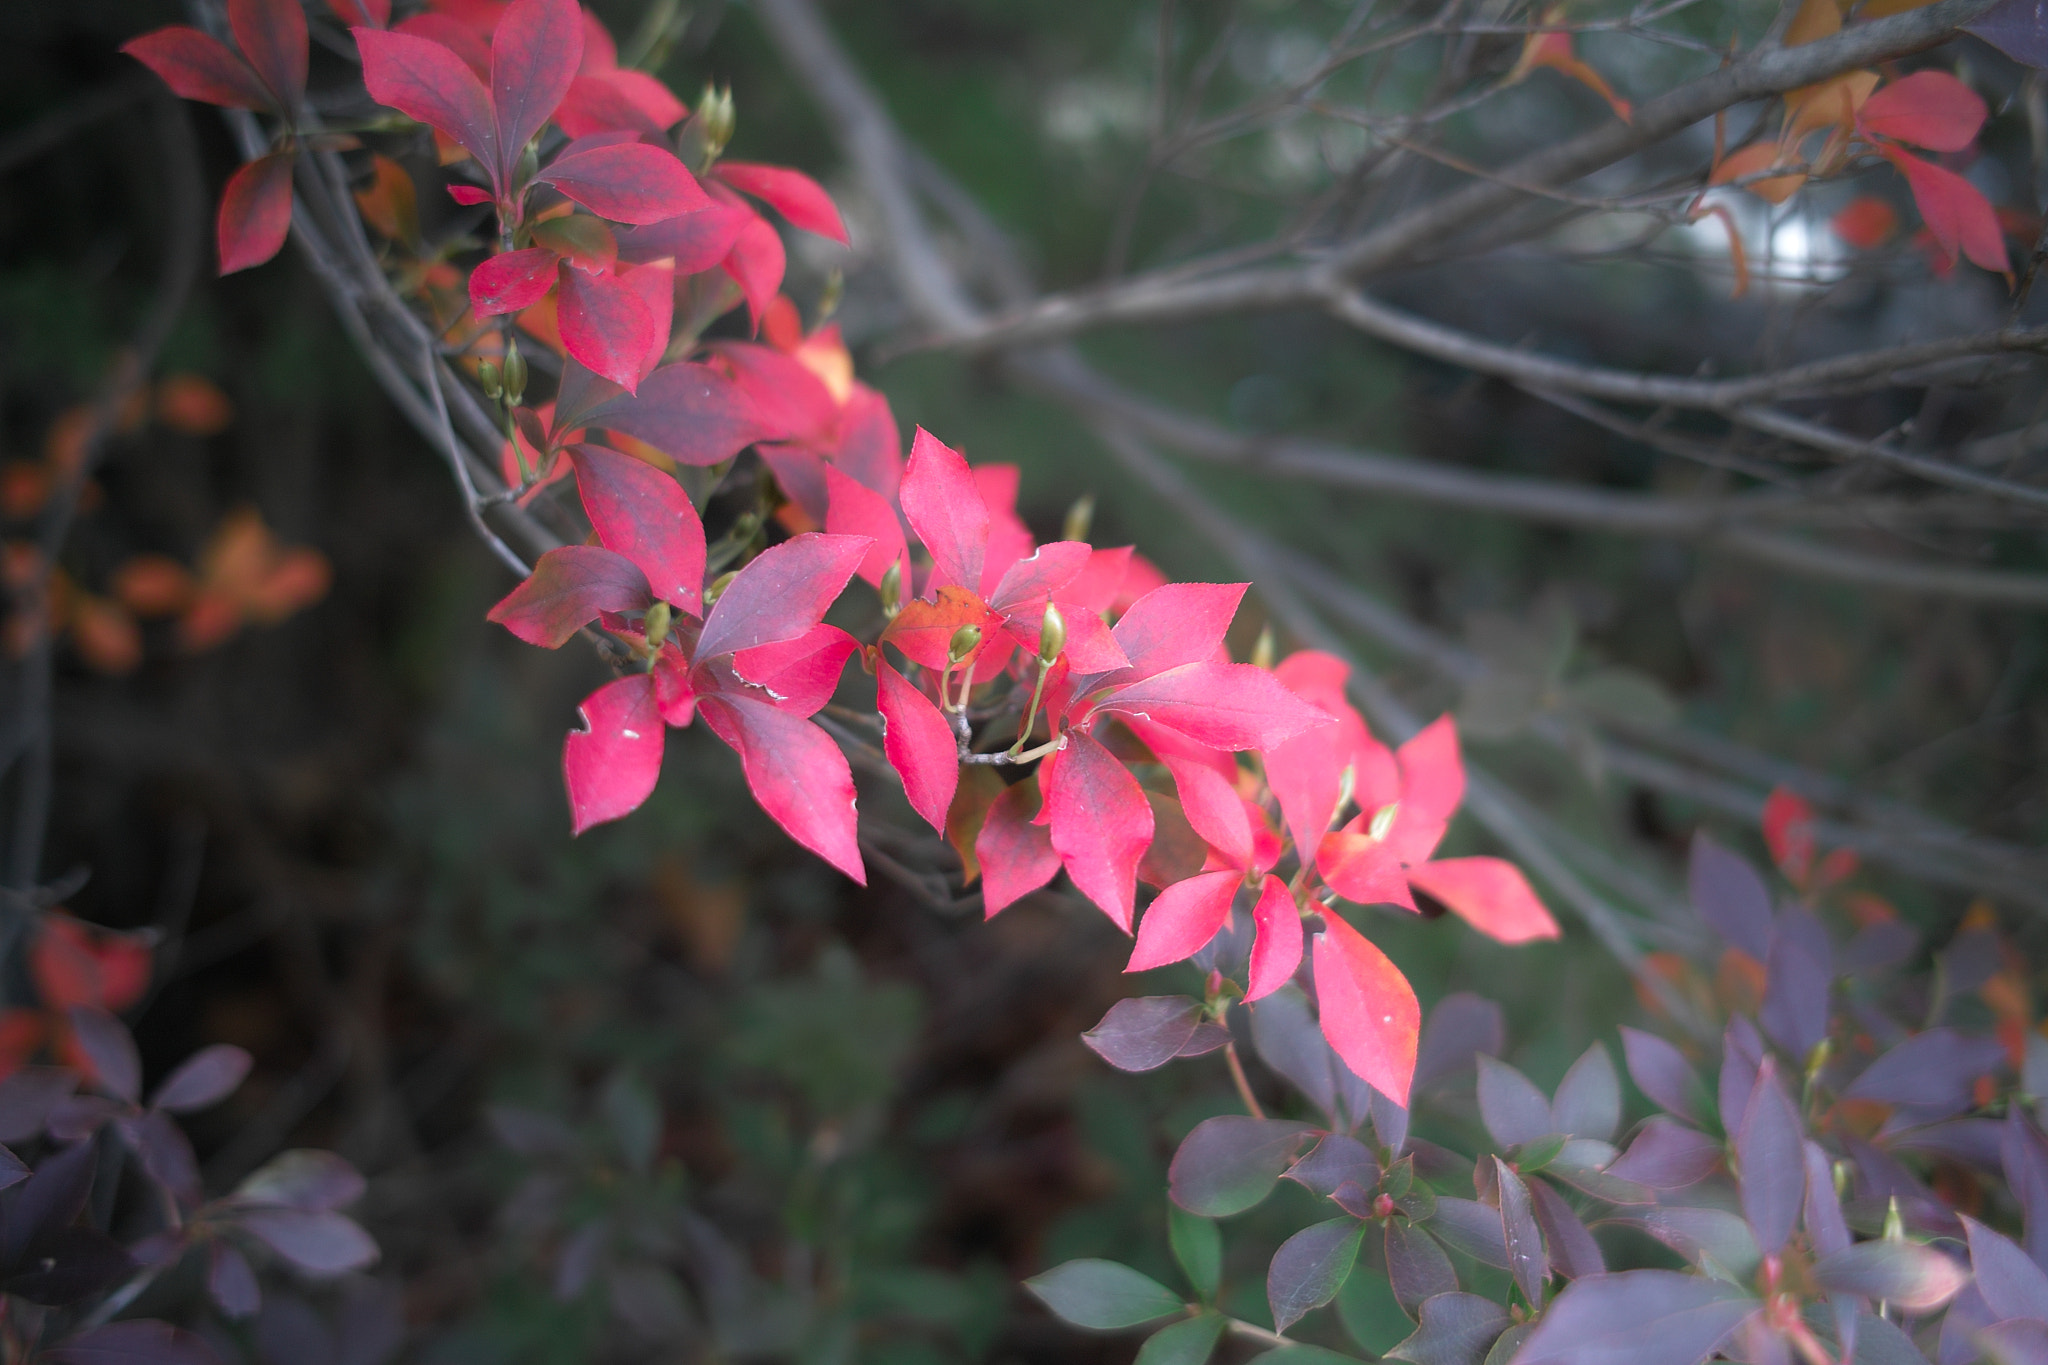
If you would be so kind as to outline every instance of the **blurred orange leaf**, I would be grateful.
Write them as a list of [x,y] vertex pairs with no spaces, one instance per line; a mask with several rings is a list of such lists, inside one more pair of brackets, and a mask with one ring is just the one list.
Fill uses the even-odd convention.
[[215,385],[201,375],[186,373],[169,376],[157,386],[155,400],[156,418],[162,425],[180,433],[202,437],[217,435],[233,422],[234,410],[229,398]]

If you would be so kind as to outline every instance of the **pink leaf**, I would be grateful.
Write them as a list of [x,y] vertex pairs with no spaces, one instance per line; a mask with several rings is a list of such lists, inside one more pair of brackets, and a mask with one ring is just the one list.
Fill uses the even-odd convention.
[[1408,870],[1411,886],[1435,898],[1479,931],[1503,943],[1513,944],[1558,937],[1560,930],[1519,869],[1505,860],[1489,857],[1469,857],[1428,862]]
[[1439,824],[1447,822],[1462,802],[1465,782],[1455,722],[1447,713],[1399,747],[1396,755],[1403,781],[1401,816]]
[[683,164],[668,150],[637,142],[624,142],[588,148],[573,144],[539,173],[535,180],[553,185],[560,192],[604,218],[627,224],[651,224],[708,207],[709,201]]
[[702,614],[701,596],[706,562],[706,544],[701,522],[693,505],[675,479],[632,457],[591,445],[578,445],[571,452],[582,502],[602,545],[632,561],[645,575],[654,594],[696,617]]
[[491,609],[487,616],[526,642],[552,649],[560,646],[603,612],[624,612],[644,609],[653,600],[644,573],[629,560],[603,547],[563,546],[543,554],[531,576]]
[[717,173],[728,185],[765,202],[775,209],[794,227],[831,238],[845,244],[849,238],[839,212],[827,193],[811,178],[793,169],[750,163],[726,161],[718,163]]
[[897,513],[883,496],[851,478],[834,465],[825,465],[822,472],[828,498],[825,525],[829,533],[870,537],[872,543],[857,572],[869,584],[878,586],[891,565],[901,565],[905,555],[905,539]]
[[[1124,668],[1129,660],[1117,642],[1111,629],[1101,618],[1082,604],[1070,602],[1063,594],[1055,599],[1061,607],[1067,628],[1067,637],[1064,658],[1075,674],[1098,674]],[[1040,615],[1026,616],[1032,648],[1036,648]]]
[[688,662],[672,637],[657,656],[652,673],[654,679],[656,704],[665,723],[679,728],[687,727],[694,718],[696,694]]
[[628,130],[642,135],[659,134],[683,118],[687,110],[664,85],[644,72],[628,69],[614,69],[578,74],[554,115],[554,122],[572,139],[603,131]]
[[846,757],[828,735],[814,724],[761,701],[725,694],[703,696],[699,705],[706,722],[741,758],[749,786],[760,805],[791,837],[861,885],[867,884],[858,844],[854,786]]
[[565,351],[592,372],[625,388],[629,393],[638,388],[647,352],[666,340],[657,334],[657,325],[639,291],[616,276],[592,275],[574,268],[561,270],[557,317]]
[[504,163],[503,183],[509,184],[516,160],[563,100],[582,60],[584,38],[580,9],[575,0],[515,0],[504,11],[493,34],[490,93],[495,113],[496,142]]
[[578,414],[578,422],[640,438],[685,465],[706,466],[726,461],[763,436],[761,423],[752,403],[733,381],[707,365],[696,362],[680,362],[658,368],[641,381],[633,395],[617,394]]
[[1329,720],[1326,715],[1285,688],[1270,673],[1249,664],[1192,663],[1167,670],[1115,690],[1097,702],[1098,709],[1142,715],[1201,744],[1229,751],[1262,750]]
[[848,660],[859,645],[850,635],[836,627],[820,624],[799,637],[736,652],[732,657],[732,674],[768,693],[764,699],[790,713],[808,719],[830,701]]
[[1093,548],[1089,562],[1063,592],[1065,598],[1098,613],[1108,612],[1117,598],[1131,561],[1134,548],[1127,546],[1108,549]]
[[659,261],[621,270],[617,273],[623,283],[637,294],[647,311],[651,323],[645,336],[649,345],[638,366],[636,381],[644,380],[659,366],[667,351],[671,338],[675,297],[675,273],[671,262]]
[[[1086,566],[1092,554],[1091,546],[1075,541],[1060,541],[1039,546],[1031,554],[1012,563],[1005,571],[988,598],[989,606],[998,613],[1007,614],[1027,604],[1037,608],[1037,614],[1042,615],[1044,601],[1049,597],[1060,597],[1062,591]],[[1033,624],[1028,644],[1035,649],[1037,627]]]
[[1342,898],[1358,904],[1392,904],[1411,911],[1417,910],[1408,887],[1407,868],[1386,841],[1373,839],[1366,833],[1347,830],[1328,834],[1321,840],[1316,858],[1318,870],[1327,884]]
[[1866,135],[1881,135],[1934,151],[1951,152],[1963,150],[1973,142],[1988,115],[1983,99],[1952,74],[1925,69],[1888,84],[1869,96],[1857,113],[1858,128]]
[[827,463],[823,456],[805,448],[763,440],[757,447],[757,452],[770,470],[780,491],[811,524],[823,524],[828,516]]
[[246,63],[225,44],[198,29],[180,25],[158,29],[124,43],[120,50],[144,63],[180,97],[232,108],[267,109],[273,105],[273,96]]
[[772,225],[751,212],[738,231],[722,268],[741,288],[754,327],[758,329],[760,319],[779,290],[786,270],[786,252],[780,237]]
[[1228,777],[1198,755],[1172,751],[1171,742],[1186,744],[1170,731],[1160,733],[1156,727],[1134,718],[1132,729],[1153,748],[1174,779],[1185,818],[1198,836],[1236,869],[1250,869],[1254,854],[1253,832],[1243,801]]
[[1807,880],[1815,853],[1812,807],[1806,800],[1785,787],[1777,787],[1769,794],[1762,812],[1762,831],[1773,860],[1791,881],[1801,885]]
[[1263,998],[1287,983],[1293,976],[1301,961],[1304,935],[1300,914],[1293,896],[1279,878],[1269,875],[1263,879],[1260,897],[1254,911],[1256,935],[1251,955],[1245,999],[1248,1003]]
[[308,68],[308,26],[299,0],[228,0],[228,22],[243,57],[274,95],[274,107],[288,115],[295,112],[304,95]]
[[737,574],[712,608],[699,639],[696,658],[699,663],[724,654],[802,636],[818,624],[866,554],[869,542],[861,537],[809,533],[768,548]]
[[1311,857],[1336,814],[1345,770],[1359,765],[1360,757],[1379,747],[1344,697],[1349,665],[1323,652],[1301,651],[1282,661],[1274,675],[1283,685],[1333,718],[1333,726],[1315,726],[1265,752],[1266,775],[1298,850]]
[[800,442],[817,449],[829,449],[838,419],[838,408],[829,390],[809,368],[792,356],[763,345],[744,342],[721,343],[716,353],[733,370],[735,379],[748,394],[770,435],[763,439]]
[[905,518],[935,562],[931,588],[952,584],[979,591],[989,528],[989,511],[964,458],[920,427],[914,437],[900,496]]
[[975,841],[975,853],[981,869],[986,917],[991,917],[1025,895],[1047,884],[1058,871],[1061,863],[1047,828],[1034,822],[1039,803],[1036,779],[1028,778],[1006,788],[992,804]]
[[568,734],[564,748],[564,774],[572,815],[572,833],[579,834],[596,824],[623,817],[642,804],[657,784],[665,741],[665,726],[656,704],[653,678],[641,674],[615,680],[592,693],[579,708],[584,728]]
[[850,476],[894,503],[898,497],[904,464],[900,432],[887,398],[857,380],[842,412],[840,442],[834,462]]
[[885,661],[878,665],[878,707],[884,723],[884,753],[902,778],[906,796],[913,808],[941,834],[960,777],[957,744],[953,731],[935,704]]
[[277,254],[289,234],[292,212],[292,181],[295,153],[286,151],[270,153],[244,165],[229,179],[221,198],[217,226],[220,274],[224,275],[265,263]]
[[345,24],[373,26],[380,29],[388,25],[390,16],[390,0],[328,0],[329,9]]
[[1333,1049],[1354,1073],[1402,1107],[1406,1107],[1415,1063],[1420,1023],[1420,1006],[1406,977],[1378,948],[1332,912],[1324,916],[1326,930],[1314,939],[1314,974],[1323,1032]]
[[519,312],[539,301],[556,284],[558,257],[553,251],[542,248],[528,248],[494,255],[481,263],[471,272],[468,286],[472,309],[479,318]]
[[973,467],[972,474],[989,516],[989,530],[978,591],[985,596],[992,592],[1005,573],[1012,565],[1031,553],[1036,539],[1015,512],[1021,472],[1015,465],[989,464]]
[[427,39],[447,47],[461,59],[488,89],[491,55],[487,32],[483,32],[444,13],[429,11],[406,17],[393,27],[393,31]]
[[1156,897],[1140,919],[1135,947],[1125,972],[1145,970],[1188,959],[1207,945],[1226,921],[1242,877],[1236,869],[1197,874],[1166,888]]
[[475,206],[492,202],[491,193],[484,188],[457,183],[451,183],[446,188],[451,199],[463,206]]
[[438,42],[408,33],[359,28],[353,30],[361,59],[364,84],[373,99],[439,131],[469,151],[491,174],[495,194],[503,195],[507,188],[501,182],[494,114],[489,93],[473,71],[454,51]]
[[1895,150],[1885,149],[1886,156],[1906,177],[1926,226],[1951,266],[1959,251],[1976,265],[1999,274],[2008,271],[2010,263],[2003,235],[1990,202],[1966,177],[1945,168]]
[[727,258],[739,233],[752,216],[745,211],[715,202],[707,202],[703,207],[651,224],[616,231],[621,260],[638,263],[667,258],[673,261],[676,274],[685,276],[711,269]]
[[1151,808],[1136,780],[1110,752],[1085,732],[1069,732],[1063,750],[1059,753],[1045,802],[1054,847],[1076,887],[1129,933],[1134,913],[1136,869],[1153,837],[1154,823]]
[[1247,584],[1168,583],[1134,602],[1118,621],[1113,634],[1131,663],[1128,668],[1102,680],[1105,686],[1116,687],[1184,665],[1213,660],[1217,655]]

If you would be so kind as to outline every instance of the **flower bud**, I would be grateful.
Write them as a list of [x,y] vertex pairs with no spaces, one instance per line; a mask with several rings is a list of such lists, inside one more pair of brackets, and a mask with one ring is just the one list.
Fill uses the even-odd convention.
[[1057,659],[1065,644],[1067,632],[1063,616],[1055,604],[1049,600],[1042,618],[1038,650],[1038,656],[1042,663],[1049,665]]
[[844,271],[835,265],[828,276],[818,301],[813,327],[821,327],[835,315],[844,297]]
[[948,658],[951,663],[958,664],[970,656],[978,649],[983,633],[980,627],[972,625],[963,625],[955,631],[949,643]]
[[1250,661],[1256,667],[1269,671],[1273,669],[1276,655],[1276,640],[1272,629],[1269,623],[1261,631],[1254,646]]
[[1376,841],[1385,839],[1391,831],[1399,811],[1399,801],[1385,806],[1374,813],[1369,828],[1369,836]]
[[878,591],[884,616],[893,619],[904,607],[901,560],[891,564],[878,583]]
[[649,648],[658,648],[665,640],[672,622],[672,609],[666,600],[658,600],[646,611],[643,623],[643,634]]
[[509,341],[501,372],[504,401],[513,406],[522,404],[529,372],[527,364],[517,345],[516,338]]
[[521,154],[515,175],[515,185],[522,186],[529,184],[538,173],[539,164],[538,141],[528,141]]
[[1087,541],[1090,533],[1096,498],[1091,494],[1084,494],[1071,505],[1065,517],[1062,538],[1069,541]]
[[739,573],[735,569],[719,575],[704,591],[704,603],[707,608],[714,604]]
[[493,401],[499,400],[503,393],[501,372],[497,363],[489,359],[479,361],[477,377],[485,397]]

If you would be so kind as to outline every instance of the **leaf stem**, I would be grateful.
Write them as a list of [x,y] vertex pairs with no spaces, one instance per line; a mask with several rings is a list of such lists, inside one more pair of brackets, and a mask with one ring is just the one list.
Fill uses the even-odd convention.
[[[1234,1041],[1225,1045],[1224,1052],[1231,1077],[1241,1100],[1250,1116],[1262,1120],[1267,1116],[1253,1093]],[[1275,1335],[1274,1341],[1282,1340]]]

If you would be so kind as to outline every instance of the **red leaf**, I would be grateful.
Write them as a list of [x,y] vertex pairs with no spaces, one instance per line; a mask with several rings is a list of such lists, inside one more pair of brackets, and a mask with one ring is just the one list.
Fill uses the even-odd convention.
[[823,475],[828,497],[825,527],[832,534],[867,536],[873,541],[859,568],[858,575],[871,585],[878,585],[891,565],[905,566],[905,540],[897,512],[882,495],[855,481],[834,465],[824,465]]
[[1952,265],[1959,251],[1979,267],[1998,273],[2007,272],[2010,264],[2003,235],[1989,201],[1970,181],[1958,173],[1893,149],[1883,149],[1887,157],[1906,177],[1922,216],[1948,263]]
[[1165,764],[1174,779],[1183,814],[1198,836],[1239,871],[1251,868],[1254,854],[1253,830],[1245,806],[1230,777],[1206,760],[1219,755],[1188,743],[1175,734],[1133,717],[1129,725]]
[[702,587],[707,559],[703,527],[693,504],[674,478],[630,456],[587,444],[571,450],[581,500],[602,545],[632,561],[645,575],[654,594],[696,617],[702,614]]
[[1128,571],[1133,552],[1132,546],[1107,549],[1097,548],[1092,551],[1089,563],[1064,590],[1064,597],[1097,613],[1110,611]]
[[491,56],[488,27],[482,31],[471,25],[463,23],[444,13],[430,11],[413,15],[401,21],[394,27],[394,31],[427,39],[439,43],[454,52],[488,88]]
[[576,422],[616,431],[647,442],[684,465],[709,466],[730,459],[762,436],[761,421],[751,401],[731,380],[706,364],[681,362],[658,368],[640,382],[634,394],[618,394],[577,414]]
[[1191,663],[1174,668],[1115,690],[1096,703],[1097,709],[1142,715],[1199,743],[1227,751],[1263,750],[1315,726],[1326,724],[1329,717],[1282,686],[1272,674],[1248,664]]
[[1211,941],[1227,919],[1242,876],[1237,870],[1201,873],[1168,887],[1155,898],[1140,921],[1136,943],[1125,972],[1145,970],[1190,958]]
[[904,515],[933,560],[933,575],[929,589],[954,584],[978,593],[989,532],[989,512],[965,459],[919,426],[914,437],[900,496]]
[[446,188],[451,199],[463,206],[473,206],[492,202],[491,193],[484,188],[457,183],[451,183]]
[[1435,898],[1482,933],[1509,945],[1559,937],[1560,930],[1519,869],[1505,860],[1488,857],[1468,857],[1427,862],[1408,871],[1411,886]]
[[[1123,668],[1129,659],[1117,643],[1109,626],[1097,615],[1081,604],[1070,602],[1062,595],[1055,599],[1062,609],[1067,628],[1067,638],[1063,657],[1075,674],[1099,674]],[[1042,611],[1034,612],[1027,609],[1020,616],[1019,624],[1028,627],[1029,647],[1035,651]]]
[[973,847],[981,869],[986,917],[991,917],[1023,896],[1047,884],[1060,868],[1060,858],[1053,846],[1049,830],[1034,822],[1040,804],[1037,780],[1034,776],[1007,787],[992,803]]
[[936,672],[947,668],[950,642],[961,626],[976,625],[984,631],[983,644],[967,656],[967,661],[976,661],[986,649],[1001,620],[990,613],[977,595],[965,588],[950,584],[940,590],[936,602],[914,600],[905,606],[883,633],[882,642],[894,645],[911,661]]
[[1874,250],[1890,238],[1897,228],[1897,215],[1889,203],[1874,196],[1862,195],[1852,200],[1830,220],[1830,226],[1836,236],[1847,244],[1860,250]]
[[652,224],[616,231],[621,260],[638,263],[671,258],[677,274],[686,276],[708,270],[726,260],[742,227],[753,218],[746,211],[715,202],[708,202],[701,208]]
[[1210,661],[1218,657],[1226,632],[1248,584],[1181,583],[1164,585],[1140,597],[1119,619],[1113,633],[1130,662],[1130,667],[1102,680],[1104,686],[1117,687],[1187,664]]
[[152,938],[141,934],[113,934],[100,932],[67,915],[54,912],[44,917],[30,952],[30,962],[40,1002],[49,1009],[63,1010],[75,1005],[92,1005],[118,1013],[137,1003],[147,989],[153,965]]
[[490,90],[495,116],[496,141],[503,161],[503,180],[508,189],[514,163],[564,98],[582,60],[584,38],[580,7],[575,0],[516,0],[506,8],[493,34]]
[[572,813],[572,832],[579,835],[591,826],[625,816],[645,801],[657,784],[665,741],[665,726],[655,701],[654,681],[649,675],[637,674],[608,683],[587,697],[578,711],[584,728],[568,733],[564,748],[564,776]]
[[626,68],[587,72],[574,78],[553,120],[572,139],[604,131],[625,130],[644,135],[659,134],[682,119],[687,111],[664,84],[643,72]]
[[657,324],[639,291],[615,275],[592,275],[574,268],[561,270],[557,314],[563,344],[569,355],[597,375],[615,382],[630,393],[637,389],[649,350],[662,346],[667,339],[657,333]]
[[366,25],[381,29],[388,26],[390,17],[390,0],[328,0],[329,9],[346,25]]
[[292,178],[295,156],[293,151],[274,152],[247,163],[237,170],[224,188],[218,215],[217,230],[220,274],[224,275],[264,263],[276,255],[289,235],[292,211]]
[[1045,803],[1054,848],[1076,887],[1128,933],[1133,919],[1137,865],[1152,840],[1154,825],[1151,809],[1136,779],[1109,751],[1085,732],[1070,732],[1055,764]]
[[1325,835],[1316,854],[1317,869],[1330,888],[1343,898],[1357,904],[1391,904],[1414,912],[1416,908],[1408,887],[1407,868],[1386,841],[1372,839],[1367,833],[1345,830]]
[[479,318],[522,311],[546,295],[556,282],[558,258],[555,252],[541,248],[528,248],[495,255],[480,263],[471,273],[468,285],[471,307]]
[[699,709],[715,732],[740,755],[750,789],[764,810],[795,840],[862,885],[867,884],[858,844],[853,780],[845,756],[827,734],[816,725],[761,701],[716,693],[702,698]]
[[802,636],[815,627],[846,585],[869,545],[864,538],[810,533],[769,548],[738,573],[709,612],[697,646],[696,661],[701,664],[720,655]]
[[960,777],[957,744],[953,731],[935,704],[885,661],[878,665],[878,706],[884,725],[884,752],[902,779],[906,795],[913,809],[941,833]]
[[1402,745],[1396,753],[1402,778],[1401,815],[1418,824],[1446,824],[1463,800],[1465,781],[1455,722],[1447,713]]
[[352,30],[357,41],[365,86],[373,99],[433,128],[468,150],[489,172],[497,195],[507,192],[500,175],[494,113],[489,92],[468,65],[453,50],[436,41],[406,33],[362,28]]
[[601,613],[642,610],[653,600],[644,573],[624,556],[599,546],[562,546],[543,555],[530,576],[490,610],[487,618],[501,624],[525,642],[552,649],[560,646]]
[[299,0],[228,0],[228,21],[242,56],[273,93],[275,107],[289,116],[303,100],[308,72],[308,27]]
[[680,728],[688,726],[694,718],[696,694],[688,663],[672,636],[657,657],[652,673],[655,683],[656,704],[664,720],[670,725]]
[[1774,861],[1791,881],[1803,885],[1809,874],[1815,850],[1812,807],[1805,799],[1780,786],[1769,794],[1762,813],[1762,831]]
[[[1026,605],[1036,609],[1032,616],[1042,616],[1043,606],[1048,597],[1061,598],[1063,589],[1085,568],[1093,553],[1090,546],[1078,541],[1058,541],[1039,546],[1030,554],[1009,565],[987,598],[992,609],[1006,615]],[[1029,646],[1036,648],[1036,622],[1032,619],[1027,627],[1030,631]],[[1020,626],[1028,622],[1020,618]]]
[[811,178],[793,169],[750,163],[723,161],[716,167],[719,177],[734,188],[765,202],[775,209],[794,227],[848,243],[849,237],[838,210],[827,193]]
[[1314,974],[1323,1032],[1333,1049],[1354,1073],[1399,1105],[1406,1107],[1415,1063],[1420,1024],[1420,1006],[1406,977],[1380,950],[1335,913],[1325,914],[1325,931],[1314,939]]
[[1988,116],[1985,102],[1957,77],[1945,72],[1923,69],[1879,89],[1864,102],[1857,114],[1858,129],[1867,136],[1880,135],[1934,151],[1955,152],[1970,146]]
[[840,441],[834,462],[849,475],[894,503],[899,494],[904,465],[900,432],[887,398],[857,380],[842,411]]
[[274,99],[250,67],[224,43],[197,29],[176,24],[150,32],[124,43],[120,50],[144,63],[180,97],[233,108],[269,109]]
[[635,141],[592,147],[573,144],[535,177],[606,219],[629,224],[650,224],[706,208],[710,203],[684,165],[669,151]]
[[768,693],[764,699],[790,713],[807,718],[814,715],[832,698],[847,660],[859,645],[847,632],[822,623],[799,637],[736,652],[732,657],[732,674]]
[[757,215],[751,214],[738,230],[722,268],[740,286],[755,326],[779,290],[786,270],[786,252],[779,235],[771,225]]
[[1248,1003],[1265,997],[1289,981],[1300,964],[1304,936],[1300,914],[1293,896],[1279,878],[1269,875],[1264,878],[1260,896],[1254,911],[1256,935],[1251,955],[1245,999]]
[[717,346],[717,354],[732,369],[735,378],[751,399],[769,434],[764,439],[798,442],[820,450],[829,449],[838,422],[838,409],[829,390],[810,369],[795,358],[766,346],[744,342],[730,342]]

